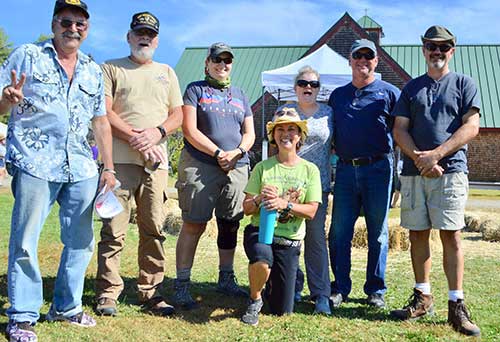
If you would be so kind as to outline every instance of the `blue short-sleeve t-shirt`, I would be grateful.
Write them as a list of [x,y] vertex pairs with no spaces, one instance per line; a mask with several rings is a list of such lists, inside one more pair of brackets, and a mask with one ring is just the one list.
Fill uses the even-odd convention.
[[[253,115],[247,98],[239,88],[232,86],[223,89],[219,89],[212,87],[205,81],[197,81],[188,85],[184,94],[184,105],[189,105],[196,108],[197,118],[197,128],[215,144],[224,151],[234,150],[240,145],[243,134],[243,123],[245,118]],[[193,146],[184,138],[185,149],[196,159],[209,164],[217,165],[217,160],[212,156],[200,151]],[[237,166],[249,164],[249,159],[247,153],[237,162]]]
[[341,159],[348,160],[356,158],[371,157],[392,152],[393,141],[391,132],[393,124],[393,119],[390,114],[393,109],[400,94],[400,89],[384,81],[376,80],[366,86],[358,89],[351,83],[335,89],[330,96],[329,103],[333,110],[334,125],[334,145],[336,152]]
[[[392,115],[405,117],[410,120],[409,132],[417,148],[422,151],[431,150],[442,144],[450,138],[462,125],[463,116],[473,107],[480,109],[480,96],[477,88],[472,78],[458,73],[450,72],[437,81],[425,74],[410,81],[404,88],[400,98],[394,110]],[[462,148],[440,160],[439,164],[447,173],[460,172],[468,173],[466,156],[467,146],[466,144]],[[412,159],[404,155],[402,175],[409,175],[414,176],[420,174]]]

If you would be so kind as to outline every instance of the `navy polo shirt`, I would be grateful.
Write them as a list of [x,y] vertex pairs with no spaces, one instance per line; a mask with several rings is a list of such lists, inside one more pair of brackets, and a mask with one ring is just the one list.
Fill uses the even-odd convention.
[[393,119],[390,115],[400,94],[400,89],[384,81],[376,80],[364,87],[359,89],[351,83],[335,89],[330,96],[329,103],[333,110],[334,126],[334,148],[341,159],[348,160],[356,158],[371,157],[392,152],[393,143],[392,134]]

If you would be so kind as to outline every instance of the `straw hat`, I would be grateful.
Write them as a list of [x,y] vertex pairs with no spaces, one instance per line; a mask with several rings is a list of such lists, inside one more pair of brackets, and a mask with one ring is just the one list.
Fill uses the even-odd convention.
[[285,107],[280,110],[276,112],[272,120],[273,121],[268,122],[266,126],[268,139],[271,144],[275,144],[273,136],[273,131],[276,125],[290,123],[296,124],[300,128],[302,137],[301,140],[304,141],[308,134],[307,120],[301,120],[299,115],[294,108]]

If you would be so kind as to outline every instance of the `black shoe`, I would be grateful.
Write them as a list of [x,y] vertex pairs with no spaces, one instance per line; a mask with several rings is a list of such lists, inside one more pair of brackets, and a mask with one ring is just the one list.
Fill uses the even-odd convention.
[[143,303],[142,309],[146,312],[156,316],[164,316],[162,317],[171,316],[175,311],[175,310],[173,306],[166,303],[164,299],[160,296],[156,297],[154,297],[148,300],[147,302]]
[[381,309],[385,308],[385,304],[384,295],[382,294],[374,293],[367,296],[366,303],[370,306],[377,308],[381,308]]
[[98,315],[107,316],[115,316],[117,313],[117,305],[116,300],[109,298],[105,297],[102,297],[98,298],[96,306],[95,311]]
[[250,299],[250,301],[246,311],[244,315],[242,316],[241,321],[246,324],[254,326],[258,325],[258,315],[260,312],[263,306],[263,302],[262,298],[256,300]]
[[340,293],[332,293],[330,297],[330,301],[332,302],[332,307],[334,308],[338,308],[341,304],[342,302],[346,301],[346,298]]

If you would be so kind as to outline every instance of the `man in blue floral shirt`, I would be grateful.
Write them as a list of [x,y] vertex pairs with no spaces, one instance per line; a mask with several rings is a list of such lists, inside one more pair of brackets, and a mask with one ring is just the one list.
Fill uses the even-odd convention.
[[[0,69],[0,112],[11,112],[8,126],[6,162],[8,170],[12,177],[12,189],[15,200],[12,216],[8,268],[9,323],[6,330],[11,341],[37,341],[33,327],[39,318],[39,310],[43,303],[42,282],[37,255],[38,239],[45,220],[53,204],[57,201],[60,207],[61,240],[64,246],[55,285],[53,303],[46,317],[48,321],[66,321],[81,326],[95,326],[95,319],[82,312],[82,299],[85,272],[93,252],[94,242],[92,226],[92,206],[98,183],[108,189],[114,187],[115,182],[111,150],[111,129],[106,116],[103,89],[103,79],[99,66],[78,50],[87,36],[89,15],[86,3],[79,0],[56,0],[51,28],[55,38],[40,43],[22,45],[11,54]],[[91,121],[104,164],[104,171],[99,178],[86,137]]]

